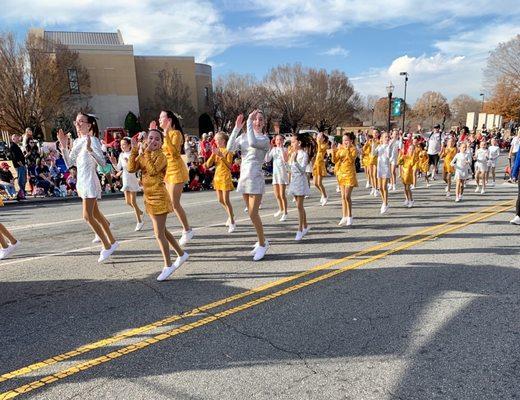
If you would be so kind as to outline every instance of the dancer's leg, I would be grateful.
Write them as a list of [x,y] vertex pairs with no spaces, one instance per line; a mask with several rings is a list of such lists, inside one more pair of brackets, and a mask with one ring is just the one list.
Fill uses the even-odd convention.
[[259,215],[259,208],[262,198],[262,194],[244,194],[243,197],[247,205],[250,218],[255,228],[258,238],[258,242],[261,247],[265,246],[265,240],[264,231],[261,219]]
[[184,210],[180,202],[183,189],[184,185],[182,182],[177,184],[166,184],[167,189],[170,196],[175,213],[178,219],[182,226],[184,231],[188,231],[191,229],[189,224]]
[[169,246],[169,242],[166,236],[166,224],[167,214],[153,215],[149,215],[152,221],[154,232],[162,254],[165,267],[170,267],[172,263],[171,260]]
[[105,232],[104,227],[99,222],[95,215],[95,209],[97,205],[97,199],[93,198],[87,198],[83,200],[83,217],[86,222],[90,225],[93,231],[97,234],[101,241],[105,250],[110,249],[112,242]]

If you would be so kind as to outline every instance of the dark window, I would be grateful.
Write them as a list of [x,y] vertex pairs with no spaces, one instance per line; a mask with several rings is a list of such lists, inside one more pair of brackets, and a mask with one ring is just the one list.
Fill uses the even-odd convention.
[[73,94],[79,94],[80,92],[78,78],[78,74],[76,69],[68,69],[68,76],[70,93]]

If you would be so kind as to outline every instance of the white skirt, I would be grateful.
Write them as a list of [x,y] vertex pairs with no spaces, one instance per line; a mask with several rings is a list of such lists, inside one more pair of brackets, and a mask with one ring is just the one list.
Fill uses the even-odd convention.
[[289,185],[288,192],[290,195],[297,196],[310,196],[310,189],[309,184],[307,178],[304,174],[291,174],[291,181]]
[[475,172],[483,172],[483,173],[487,172],[488,167],[486,162],[476,161],[475,164]]
[[459,179],[462,180],[467,180],[469,175],[468,171],[466,170],[462,170],[456,169],[455,174],[455,180]]

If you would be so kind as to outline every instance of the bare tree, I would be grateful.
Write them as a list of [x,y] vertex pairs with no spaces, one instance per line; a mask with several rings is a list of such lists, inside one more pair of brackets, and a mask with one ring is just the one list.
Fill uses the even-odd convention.
[[472,112],[478,113],[481,109],[481,105],[480,101],[476,99],[465,94],[461,94],[453,99],[450,104],[450,108],[452,116],[451,119],[454,123],[464,125],[466,121],[467,113]]
[[517,91],[520,91],[520,33],[507,42],[499,44],[495,50],[490,53],[485,71],[485,80],[488,86],[492,89],[497,83],[501,82],[502,84],[509,85]]
[[520,119],[520,35],[517,35],[507,42],[499,44],[495,50],[489,56],[485,73],[485,84],[491,94],[489,101],[485,105],[485,110],[497,113],[511,119]]
[[310,90],[312,94],[309,98],[310,103],[308,111],[305,117],[305,122],[314,127],[319,131],[325,131],[330,132],[342,123],[354,120],[354,115],[361,107],[362,101],[360,97],[355,91],[347,76],[342,72],[336,70],[329,73],[323,69],[320,70],[310,69],[308,75]]
[[270,70],[264,79],[263,86],[263,99],[266,101],[265,106],[277,115],[283,117],[288,123],[293,132],[297,132],[299,128],[302,124],[311,106],[311,97],[313,95],[309,81],[309,70],[303,67],[299,64],[278,66]]
[[143,120],[147,123],[155,118],[159,114],[161,110],[170,110],[176,113],[180,118],[183,125],[192,128],[197,126],[197,118],[195,110],[192,104],[191,91],[188,85],[183,82],[181,74],[174,68],[170,69],[163,69],[158,72],[158,82],[155,91],[155,96],[153,100],[149,100],[150,106],[143,110]]
[[359,120],[366,124],[374,125],[374,116],[376,103],[379,97],[375,95],[370,95],[364,96],[360,95],[359,100],[360,102],[360,106],[356,112],[355,115]]
[[0,37],[0,126],[5,129],[16,131],[23,131],[26,127],[41,128],[45,129],[45,125],[51,124],[59,114],[68,115],[88,105],[90,82],[88,72],[79,62],[78,54],[69,50],[66,46],[48,41],[42,38],[29,35],[24,43],[18,44],[11,33]]
[[253,75],[244,75],[232,73],[226,76],[219,77],[215,83],[215,87],[212,98],[212,112],[216,127],[220,130],[229,130],[231,124],[238,114],[250,112],[254,108],[260,106],[261,97],[259,85],[257,81]]
[[432,126],[440,122],[443,128],[447,120],[451,117],[451,113],[449,105],[445,97],[440,92],[428,91],[423,94],[416,102],[413,108],[414,115],[420,124],[424,126]]

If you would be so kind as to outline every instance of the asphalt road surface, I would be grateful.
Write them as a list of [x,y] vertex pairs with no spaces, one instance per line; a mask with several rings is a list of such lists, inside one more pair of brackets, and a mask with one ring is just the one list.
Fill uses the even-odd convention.
[[[510,224],[517,187],[500,181],[484,195],[474,193],[471,183],[461,204],[445,197],[443,184],[438,180],[427,190],[420,181],[414,209],[404,208],[402,192],[391,193],[389,213],[380,216],[380,200],[369,196],[362,179],[353,196],[354,227],[337,227],[342,212],[332,177],[326,181],[331,203],[321,208],[316,190],[306,202],[311,231],[302,242],[294,242],[298,216],[293,204],[285,224],[274,219],[275,201],[271,191],[266,194],[261,212],[271,248],[263,261],[254,263],[248,253],[256,239],[238,194],[231,195],[239,224],[231,236],[223,225],[226,219],[212,192],[186,193],[181,200],[197,235],[187,248],[192,258],[166,282],[155,281],[162,267],[162,259],[148,219],[142,232],[133,232],[135,223],[131,210],[119,199],[103,200],[99,206],[113,224],[121,246],[107,264],[97,264],[99,245],[92,245],[93,234],[81,218],[81,204],[76,202],[29,205],[0,209],[0,219],[22,241],[22,247],[10,258],[0,262],[0,398],[69,399],[503,399],[520,397],[520,286],[519,227]],[[179,225],[174,215],[169,218],[169,227],[180,237]]]

